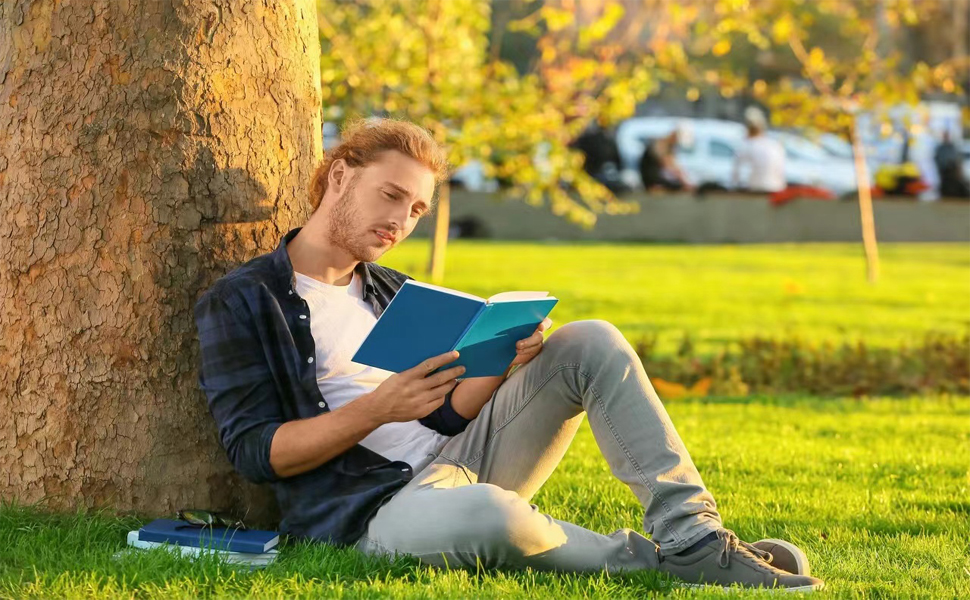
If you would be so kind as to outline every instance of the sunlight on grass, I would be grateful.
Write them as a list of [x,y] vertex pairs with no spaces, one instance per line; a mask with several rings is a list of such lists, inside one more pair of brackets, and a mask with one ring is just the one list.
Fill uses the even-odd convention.
[[[829,589],[812,597],[970,597],[967,556],[970,533],[969,487],[966,456],[970,456],[970,399],[944,397],[933,399],[817,400],[804,398],[671,402],[670,411],[728,525],[751,542],[762,537],[782,537],[800,544],[809,556],[815,573],[826,580]],[[278,563],[251,573],[211,560],[192,562],[155,551],[116,561],[111,556],[124,546],[125,533],[143,522],[133,517],[113,518],[110,514],[52,515],[7,506],[0,509],[0,598],[307,598],[330,597],[353,598],[641,598],[657,594],[689,598],[738,597],[721,591],[678,589],[657,573],[604,574],[438,571],[405,559],[392,562],[366,557],[352,550],[302,543],[286,546]],[[641,530],[642,512],[631,492],[611,476],[585,423],[563,463],[534,500],[544,512],[607,533],[623,526]],[[778,596],[745,593],[745,599]]]
[[[698,343],[698,350],[706,352],[743,337],[796,335],[812,341],[862,339],[872,346],[891,346],[920,339],[928,329],[963,334],[970,325],[970,249],[964,244],[881,244],[882,274],[878,285],[867,284],[861,246],[850,244],[753,245],[747,246],[658,246],[638,244],[579,244],[507,243],[457,240],[449,244],[445,285],[485,297],[497,292],[519,289],[547,290],[561,300],[551,315],[557,326],[574,320],[595,318],[610,320],[632,341],[646,333],[658,333],[661,352],[671,352],[687,331]],[[380,263],[423,280],[428,249],[426,240],[414,239],[389,253]]]

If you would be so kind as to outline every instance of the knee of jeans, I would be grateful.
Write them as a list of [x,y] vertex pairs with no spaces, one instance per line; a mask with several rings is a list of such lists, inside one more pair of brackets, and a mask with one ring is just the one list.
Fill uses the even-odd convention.
[[589,363],[613,358],[618,353],[632,353],[632,349],[620,331],[610,322],[603,320],[583,320],[569,323],[554,331],[545,343],[544,352],[548,350],[561,355],[564,362]]
[[565,535],[560,527],[549,517],[539,512],[536,507],[515,493],[491,484],[474,484],[463,489],[469,491],[468,508],[471,519],[469,534],[477,537],[477,542],[493,553],[509,554],[517,556],[528,556],[551,549],[565,543]]

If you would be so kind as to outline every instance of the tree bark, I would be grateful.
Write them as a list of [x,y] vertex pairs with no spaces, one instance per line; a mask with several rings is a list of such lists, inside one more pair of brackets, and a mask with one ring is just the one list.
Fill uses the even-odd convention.
[[879,275],[879,260],[873,209],[871,195],[871,188],[865,154],[864,146],[861,141],[857,123],[852,128],[851,135],[860,211],[861,230],[866,261],[867,279],[869,283],[877,283]]
[[4,0],[0,4],[0,332],[0,497],[55,509],[104,506],[145,514],[165,513],[183,507],[232,509],[259,523],[271,523],[277,513],[268,492],[243,483],[229,465],[197,382],[198,346],[192,311],[196,299],[214,280],[241,263],[276,246],[282,234],[308,217],[307,184],[322,152],[316,14],[313,0],[163,0],[93,0],[88,2]]
[[431,251],[428,266],[428,273],[432,282],[439,284],[443,281],[445,272],[445,257],[447,246],[450,223],[450,184],[446,180],[439,185],[438,198],[436,203],[434,227],[431,242]]

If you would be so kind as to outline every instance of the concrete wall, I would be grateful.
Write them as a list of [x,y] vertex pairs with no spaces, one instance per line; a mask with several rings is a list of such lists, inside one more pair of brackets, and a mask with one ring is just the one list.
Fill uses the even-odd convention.
[[[570,240],[649,241],[697,243],[752,243],[777,242],[857,241],[861,239],[859,207],[855,201],[796,200],[781,206],[772,206],[765,197],[733,195],[708,195],[700,200],[691,195],[652,196],[632,196],[641,206],[638,214],[617,216],[601,215],[594,229],[585,230],[551,214],[547,209],[532,207],[518,200],[504,199],[496,195],[456,192],[452,194],[452,221],[471,216],[479,219],[493,239],[535,240],[548,239]],[[921,241],[970,241],[970,202],[947,201],[923,202],[900,200],[875,200],[875,218],[878,240],[884,242]],[[415,231],[416,236],[427,235],[431,224],[430,218]]]

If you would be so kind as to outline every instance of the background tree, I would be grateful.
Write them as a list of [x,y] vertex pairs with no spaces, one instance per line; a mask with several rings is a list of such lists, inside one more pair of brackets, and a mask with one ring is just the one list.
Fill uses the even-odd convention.
[[0,3],[0,277],[0,391],[5,417],[0,423],[0,497],[56,507],[105,506],[155,513],[186,507],[252,509],[250,519],[271,516],[273,505],[264,492],[257,494],[232,474],[197,382],[197,344],[192,309],[199,293],[234,265],[275,247],[282,234],[308,217],[307,184],[321,154],[319,80],[315,8],[311,0],[198,3],[100,0],[82,3],[6,0]]
[[[871,114],[884,119],[890,110],[901,104],[916,105],[928,92],[959,93],[970,68],[962,41],[944,59],[933,65],[909,58],[900,48],[905,48],[905,34],[940,17],[941,5],[935,1],[891,0],[819,0],[811,3],[798,0],[765,0],[753,3],[721,0],[707,7],[711,14],[704,15],[694,7],[697,20],[693,29],[691,55],[712,57],[723,61],[719,70],[707,69],[704,61],[683,60],[682,75],[686,80],[709,82],[729,96],[747,90],[771,109],[773,123],[836,133],[845,136],[853,143],[863,239],[869,281],[874,282],[878,279],[878,252],[864,147],[858,125],[858,114]],[[728,58],[733,54],[754,58],[761,68],[762,77],[751,78],[752,71],[738,69],[738,63]],[[962,18],[970,20],[970,5],[963,1]]]
[[[513,25],[536,36],[544,52],[527,73],[519,72],[514,65],[495,56],[489,49],[490,3],[485,0],[378,0],[348,3],[333,0],[320,0],[318,7],[322,51],[321,70],[326,119],[341,125],[348,118],[377,115],[407,118],[431,130],[448,149],[450,162],[458,167],[476,159],[484,165],[485,173],[508,186],[507,194],[549,209],[587,227],[594,225],[597,213],[636,210],[636,204],[619,200],[582,170],[583,156],[567,147],[592,120],[616,121],[630,115],[654,85],[645,66],[624,57],[616,45],[606,42],[625,12],[619,3],[601,3],[587,14],[591,19],[580,28],[571,11],[556,5],[542,6],[524,22]],[[447,184],[439,194],[430,270],[433,280],[441,280],[449,213]]]

